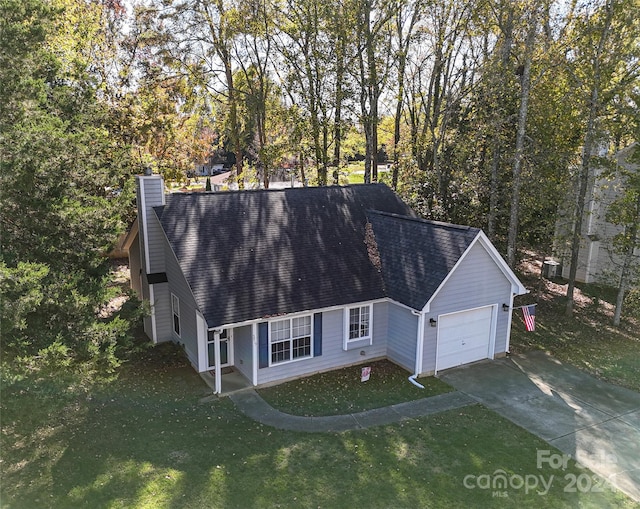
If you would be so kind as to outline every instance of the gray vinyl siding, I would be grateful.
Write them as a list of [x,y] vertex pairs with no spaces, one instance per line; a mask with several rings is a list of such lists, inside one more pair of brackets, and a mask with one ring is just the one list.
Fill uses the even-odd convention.
[[415,366],[415,357],[417,342],[418,325],[419,319],[408,309],[389,302],[388,323],[387,357],[394,362],[407,369],[413,373]]
[[[140,287],[141,294],[140,295],[140,299],[148,302],[149,296],[149,286],[145,275],[143,274],[141,278]],[[153,339],[152,324],[152,320],[151,315],[144,315],[143,318],[143,327],[145,334],[150,338],[148,339]]]
[[258,371],[258,384],[260,385],[339,368],[386,356],[387,346],[388,316],[388,302],[373,304],[373,336],[372,345],[368,345],[346,351],[343,349],[344,331],[344,309],[322,312],[322,355],[320,356],[260,369]]
[[252,380],[253,347],[252,328],[251,324],[246,326],[238,327],[233,329],[234,366],[239,371],[249,380]]
[[510,303],[511,289],[511,284],[482,245],[476,242],[458,267],[453,272],[431,304],[430,310],[425,317],[423,361],[422,374],[432,373],[435,369],[437,327],[429,327],[429,319],[433,318],[437,320],[439,315],[495,304],[498,304],[495,346],[495,354],[505,352],[508,328],[509,313],[502,310],[502,303]]
[[156,325],[157,341],[158,343],[172,340],[172,318],[170,297],[169,284],[167,283],[161,283],[152,285],[154,293],[154,308]]
[[[172,340],[172,321],[169,284],[163,283],[153,285],[153,300],[151,296],[151,291],[145,275],[165,271],[165,255],[164,246],[165,238],[161,227],[153,210],[154,206],[163,205],[163,182],[161,178],[137,177],[137,200],[139,215],[139,233],[138,237],[139,267],[143,274],[142,289],[142,298],[149,301],[154,314],[156,336],[155,341],[160,342]],[[144,330],[149,337],[153,339],[153,320],[150,316],[144,318]],[[133,273],[131,277],[137,277]]]
[[169,282],[168,285],[171,293],[175,294],[180,299],[180,336],[176,335],[173,329],[173,320],[170,297],[169,294],[169,305],[167,314],[168,320],[166,326],[173,341],[182,345],[190,362],[197,367],[198,365],[198,344],[197,331],[196,304],[194,298],[168,242],[165,237],[163,240],[163,248],[167,278]]
[[[163,205],[163,180],[159,178],[142,178],[138,177],[138,183],[137,194],[138,206],[141,207],[144,201],[144,210],[140,210],[140,213],[145,215],[139,219],[140,243],[140,248],[142,255],[141,261],[143,269],[149,273],[165,272],[165,266],[164,247],[165,237],[160,224],[152,207]],[[146,252],[144,242],[145,235],[146,235],[149,253]],[[147,256],[149,260],[149,268],[147,271],[146,262]],[[146,222],[142,219],[146,216]],[[144,200],[142,195],[144,192]]]

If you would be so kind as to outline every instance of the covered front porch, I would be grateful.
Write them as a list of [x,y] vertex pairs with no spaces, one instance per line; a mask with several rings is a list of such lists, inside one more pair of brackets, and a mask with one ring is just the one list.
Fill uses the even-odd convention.
[[216,383],[215,370],[200,373],[200,376],[211,389],[220,396],[228,396],[239,391],[252,387],[252,383],[240,372],[232,367],[222,368],[220,380],[221,385],[220,392],[216,391]]
[[253,324],[241,326],[216,329],[207,328],[203,317],[199,317],[198,337],[199,349],[199,371],[201,376],[214,393],[220,395],[226,395],[256,385],[257,357],[257,345]]

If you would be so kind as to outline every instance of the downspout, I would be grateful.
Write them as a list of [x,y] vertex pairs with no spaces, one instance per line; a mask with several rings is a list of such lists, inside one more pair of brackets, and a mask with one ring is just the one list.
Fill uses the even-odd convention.
[[416,357],[415,370],[414,374],[408,377],[408,380],[414,385],[422,389],[426,388],[416,380],[421,370],[422,356],[423,352],[424,332],[424,314],[411,309],[412,314],[419,317],[418,326],[417,340],[416,347]]

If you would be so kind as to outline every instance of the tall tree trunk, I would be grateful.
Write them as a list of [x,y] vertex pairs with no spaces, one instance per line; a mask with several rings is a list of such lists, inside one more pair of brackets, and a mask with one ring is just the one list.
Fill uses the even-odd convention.
[[[404,83],[406,66],[407,52],[404,46],[398,56],[398,85],[396,101],[396,109],[394,119],[394,135],[393,158],[392,181],[392,188],[397,190],[399,167],[399,153],[400,131],[404,99]],[[398,35],[400,40],[402,36],[402,27],[398,21]]]
[[360,92],[360,104],[362,115],[362,121],[365,138],[364,183],[371,183],[371,117],[368,102],[368,93],[366,85],[367,81],[367,73],[363,56],[361,51],[358,56],[359,71],[361,84],[362,84]]
[[372,5],[367,1],[364,6],[364,35],[366,58],[366,74],[365,78],[366,94],[368,105],[368,135],[366,140],[367,146],[366,155],[368,160],[370,171],[370,177],[369,181],[377,181],[377,97],[376,93],[377,81],[374,41],[371,29],[371,13]]
[[342,119],[342,110],[343,94],[342,81],[344,77],[344,44],[341,44],[338,50],[337,61],[336,83],[335,102],[334,135],[334,149],[333,160],[334,170],[333,181],[334,185],[339,185],[339,178],[341,158]]
[[338,10],[335,29],[336,44],[335,65],[336,72],[335,83],[335,109],[333,131],[333,140],[334,146],[332,163],[334,167],[333,181],[334,185],[339,185],[339,180],[341,160],[342,136],[342,115],[345,92],[344,88],[345,84],[345,77],[347,70],[347,34],[350,29],[347,17],[348,10],[342,2],[338,2],[337,7]]
[[300,176],[303,186],[306,187],[307,185],[307,181],[305,169],[304,154],[301,150],[299,157]]
[[520,106],[518,116],[518,122],[515,151],[513,166],[513,178],[510,216],[507,247],[507,263],[513,269],[516,263],[516,255],[518,228],[522,162],[524,155],[524,147],[531,81],[531,68],[538,24],[538,8],[534,5],[531,15],[530,23],[525,44],[525,57],[521,80]]
[[635,251],[638,247],[639,242],[640,216],[640,193],[638,193],[635,203],[635,220],[630,227],[629,239],[622,267],[616,300],[616,304],[613,321],[613,325],[619,327],[622,312],[625,294],[629,287],[630,274],[634,258],[636,258]]
[[396,110],[394,120],[394,139],[393,156],[392,179],[392,189],[397,189],[399,173],[399,155],[400,129],[403,105],[404,85],[404,62],[406,62],[406,57],[402,59],[402,64],[399,63],[398,96],[396,103]]
[[571,244],[570,270],[566,296],[567,300],[565,313],[568,317],[573,315],[575,283],[579,255],[580,243],[582,232],[582,224],[584,219],[585,201],[591,166],[591,160],[596,134],[596,123],[599,113],[599,96],[601,84],[601,58],[604,50],[604,46],[609,36],[613,13],[613,1],[607,1],[605,22],[592,65],[594,70],[592,86],[589,101],[589,111],[582,153],[582,161],[579,179],[579,186],[577,198],[575,205],[574,223]]
[[402,8],[400,8],[396,14],[396,32],[398,39],[398,81],[396,101],[396,109],[394,119],[394,136],[393,157],[392,180],[392,188],[397,189],[399,173],[399,159],[400,153],[399,146],[401,133],[400,130],[403,111],[405,88],[405,76],[408,52],[413,35],[413,31],[421,12],[422,8],[421,2],[417,2],[413,7],[412,15],[406,30],[406,38],[403,34],[404,30],[402,15]]
[[[622,311],[625,294],[629,286],[629,278],[632,262],[635,256],[634,252],[636,248],[638,224],[640,221],[640,217],[638,217],[638,222],[634,225],[632,235],[632,240],[626,252],[621,272],[617,295],[616,304],[613,321],[613,325],[617,327],[620,325]],[[638,210],[640,210],[640,199],[638,205]]]
[[498,194],[499,178],[498,180],[500,155],[500,147],[499,134],[494,137],[493,157],[492,157],[490,181],[489,211],[488,220],[488,229],[487,233],[490,239],[494,240],[496,233]]
[[504,120],[501,116],[501,112],[503,108],[502,102],[506,96],[502,88],[506,86],[508,82],[503,78],[509,67],[513,42],[513,29],[514,9],[509,3],[506,8],[507,9],[506,20],[500,25],[503,36],[502,47],[500,53],[500,66],[497,78],[496,89],[496,99],[498,103],[495,107],[495,121],[493,141],[493,154],[491,166],[490,183],[490,196],[488,220],[488,236],[493,240],[496,234],[496,225],[498,213],[499,179],[499,172],[501,153],[501,130]]
[[240,139],[238,118],[237,111],[237,103],[230,59],[225,62],[225,73],[227,84],[227,88],[229,111],[229,119],[232,144],[236,160],[235,165],[235,178],[240,189],[244,189],[243,162],[243,156]]

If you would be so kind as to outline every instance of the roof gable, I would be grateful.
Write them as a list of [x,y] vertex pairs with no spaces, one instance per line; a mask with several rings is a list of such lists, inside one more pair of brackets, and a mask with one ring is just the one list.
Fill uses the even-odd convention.
[[472,250],[475,245],[481,246],[486,252],[511,286],[511,292],[516,295],[522,295],[529,292],[508,265],[504,259],[490,241],[481,229],[477,236],[470,244],[466,250],[459,259],[449,273],[443,280],[437,289],[433,293],[423,308],[423,311],[428,312],[431,304],[441,290],[456,271],[457,267],[462,263]]
[[439,287],[480,232],[477,228],[430,221],[374,211],[369,211],[369,219],[372,225],[380,258],[385,288],[388,297],[414,309],[422,309],[430,298]]

